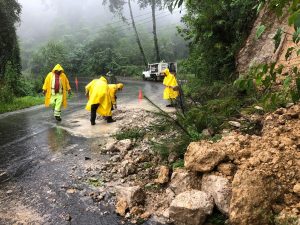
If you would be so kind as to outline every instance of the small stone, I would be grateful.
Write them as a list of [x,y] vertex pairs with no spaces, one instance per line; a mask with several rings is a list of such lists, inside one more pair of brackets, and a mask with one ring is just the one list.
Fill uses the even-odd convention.
[[72,189],[68,189],[67,192],[68,194],[72,194],[76,192],[76,189],[70,188]]
[[14,192],[11,190],[8,190],[6,193],[6,194],[10,194]]
[[145,220],[149,218],[151,215],[152,214],[148,212],[144,212],[141,216],[140,214],[140,218]]
[[130,214],[136,216],[140,215],[145,211],[139,207],[135,206],[130,209]]
[[161,166],[159,172],[158,178],[154,181],[157,183],[162,184],[168,183],[169,179],[169,175],[170,171],[168,167],[166,166]]
[[126,211],[128,208],[129,207],[126,200],[124,199],[119,199],[119,200],[116,204],[116,213],[117,213],[122,216],[125,216],[126,212]]
[[230,124],[232,126],[239,128],[241,127],[241,123],[240,123],[236,121],[229,121],[228,124]]
[[293,192],[297,194],[299,197],[300,195],[300,183],[296,183],[298,184],[294,185],[293,190]]
[[67,213],[68,214],[63,214],[62,217],[65,221],[71,221],[72,219],[71,215]]
[[293,103],[287,103],[286,108],[289,108],[293,106],[295,104]]
[[261,111],[265,111],[264,110],[263,108],[259,106],[258,106],[253,107],[257,110]]

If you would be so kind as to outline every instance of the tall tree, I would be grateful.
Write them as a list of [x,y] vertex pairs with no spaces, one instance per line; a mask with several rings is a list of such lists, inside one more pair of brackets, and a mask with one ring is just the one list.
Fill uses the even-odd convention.
[[19,15],[21,11],[21,7],[19,3],[15,0],[0,0],[0,76],[3,76],[7,63],[10,62],[15,70],[19,73],[21,69],[19,48],[17,36],[16,31],[15,24],[20,21]]
[[[118,15],[125,21],[127,19],[123,16],[122,11],[126,2],[123,0],[103,0],[103,4],[107,4],[108,1],[109,3],[109,7],[111,12]],[[131,0],[127,0],[129,1],[127,3],[129,8],[131,21],[132,26],[135,33],[137,43],[139,47],[145,66],[148,66],[148,62],[139,36],[137,31],[131,5]]]
[[159,48],[157,35],[156,28],[156,2],[155,0],[151,0],[152,17],[153,27],[153,34],[155,50],[156,54],[156,58],[157,62],[160,62],[161,59],[160,54]]
[[162,1],[160,0],[139,0],[138,3],[140,7],[141,8],[145,8],[149,6],[151,7],[152,15],[153,36],[154,44],[154,51],[156,55],[156,58],[157,62],[160,62],[161,60],[159,47],[157,35],[156,24],[156,8],[158,7],[162,8]]
[[131,5],[131,0],[128,0],[128,5],[130,12],[131,21],[135,34],[138,45],[143,58],[143,60],[145,64],[145,66],[149,65],[147,60],[142,46],[137,30],[134,19]]

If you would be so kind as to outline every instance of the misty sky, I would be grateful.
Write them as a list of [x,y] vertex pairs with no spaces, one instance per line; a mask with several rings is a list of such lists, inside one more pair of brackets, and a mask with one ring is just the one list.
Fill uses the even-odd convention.
[[[39,42],[46,41],[49,35],[54,32],[58,34],[67,34],[67,29],[74,31],[75,30],[82,30],[87,27],[97,30],[101,30],[107,24],[118,27],[121,29],[126,29],[125,24],[121,22],[119,18],[113,15],[109,11],[108,6],[102,5],[102,0],[18,0],[22,7],[21,24],[19,25],[18,32],[21,42]],[[173,26],[174,27],[180,23],[180,18],[182,15],[178,9],[172,14],[169,13],[167,9],[161,11],[157,11],[157,23],[158,31],[167,27]],[[151,9],[149,8],[142,10],[133,2],[134,15],[136,18],[137,25],[144,26],[148,26],[151,30]],[[127,6],[125,6],[126,9],[124,13],[127,18],[129,18]]]

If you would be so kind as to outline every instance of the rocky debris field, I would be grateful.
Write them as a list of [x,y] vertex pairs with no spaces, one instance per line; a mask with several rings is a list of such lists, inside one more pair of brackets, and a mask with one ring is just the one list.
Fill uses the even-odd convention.
[[[259,117],[262,128],[260,135],[243,134],[239,129],[224,133],[222,139],[216,142],[208,141],[193,142],[188,146],[184,159],[184,168],[170,168],[169,163],[162,161],[151,143],[176,136],[175,131],[158,137],[152,134],[150,127],[154,124],[161,123],[160,119],[154,113],[142,110],[132,110],[118,111],[115,116],[116,119],[124,121],[121,126],[119,134],[106,140],[95,141],[93,148],[109,158],[108,162],[87,168],[86,177],[100,176],[102,181],[99,191],[91,196],[97,201],[104,201],[103,193],[111,193],[111,201],[115,203],[115,212],[135,223],[141,223],[146,220],[153,224],[198,225],[219,224],[212,223],[210,218],[217,213],[223,215],[223,224],[242,225],[266,225],[270,224],[285,225],[300,225],[300,105],[295,105],[288,108],[281,108],[273,112]],[[135,130],[134,135],[128,131]]]

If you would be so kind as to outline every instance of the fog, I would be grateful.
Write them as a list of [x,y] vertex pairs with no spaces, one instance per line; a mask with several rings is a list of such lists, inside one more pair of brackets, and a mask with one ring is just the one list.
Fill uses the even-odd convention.
[[[22,7],[21,22],[18,27],[18,33],[21,43],[32,46],[36,46],[40,43],[44,43],[48,41],[50,37],[70,34],[74,32],[86,32],[86,35],[91,35],[91,31],[101,31],[107,24],[122,29],[130,28],[130,26],[123,22],[121,20],[118,16],[112,14],[109,10],[108,6],[102,4],[102,0],[18,0]],[[167,9],[162,10],[157,10],[157,24],[158,36],[160,30],[171,27],[175,27],[179,24],[182,13],[179,9],[175,10],[172,15]],[[135,19],[138,26],[146,26],[150,31],[152,26],[151,17],[151,8],[141,9],[134,1],[132,4]],[[125,5],[123,14],[129,19],[129,15],[127,5]],[[89,33],[85,31],[89,29]]]

